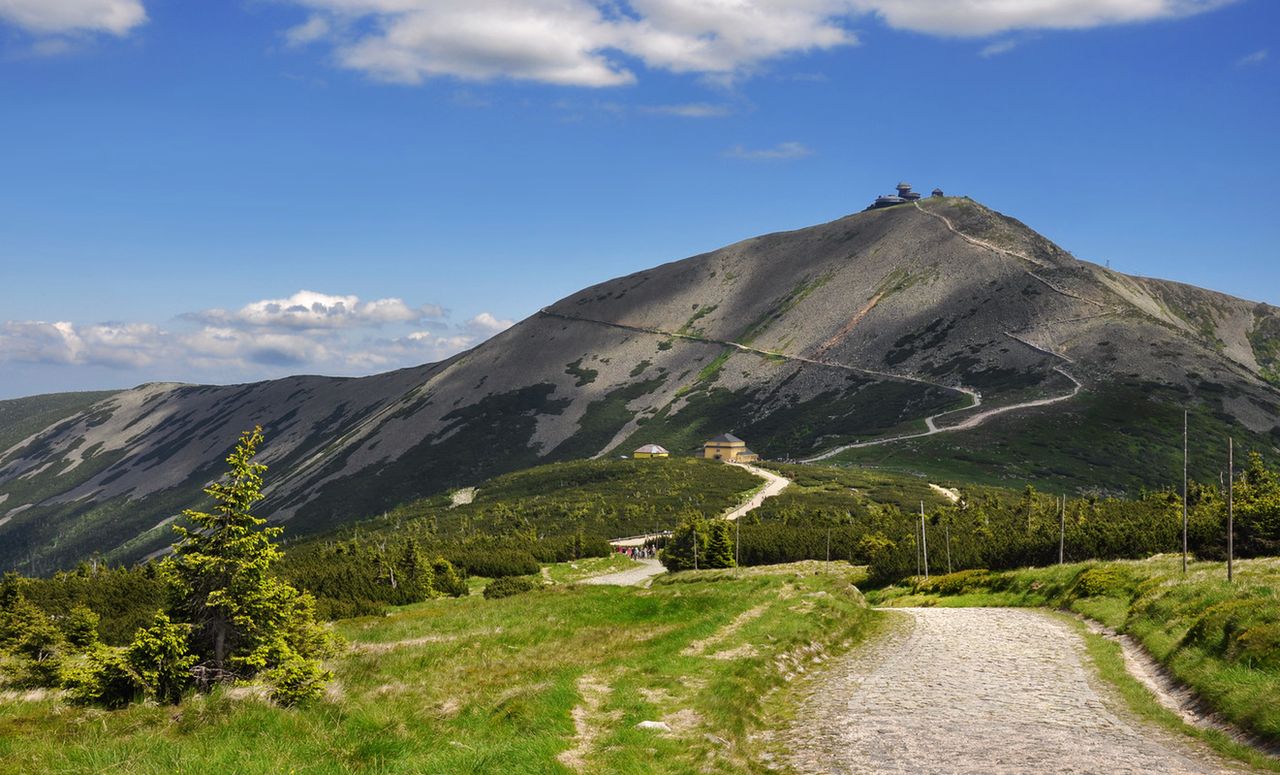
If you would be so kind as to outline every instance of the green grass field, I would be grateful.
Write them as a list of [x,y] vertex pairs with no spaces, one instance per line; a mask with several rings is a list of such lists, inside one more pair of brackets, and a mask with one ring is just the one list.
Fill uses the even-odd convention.
[[[221,689],[173,707],[139,705],[113,712],[69,706],[56,696],[7,696],[0,706],[0,773],[133,773],[549,773],[573,771],[629,773],[765,771],[755,760],[752,733],[761,729],[786,693],[776,691],[808,661],[848,649],[873,629],[879,619],[851,584],[857,575],[848,565],[806,563],[762,569],[687,573],[659,579],[650,589],[557,585],[507,599],[440,599],[398,609],[389,615],[342,621],[336,627],[351,646],[330,665],[336,677],[325,699],[298,710],[266,704],[253,689]],[[668,723],[670,733],[636,729],[645,719]],[[553,568],[552,577],[567,578],[575,569]]]

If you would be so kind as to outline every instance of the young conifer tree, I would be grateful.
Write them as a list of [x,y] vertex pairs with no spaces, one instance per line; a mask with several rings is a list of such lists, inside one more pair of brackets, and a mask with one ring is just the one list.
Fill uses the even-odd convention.
[[708,526],[709,537],[707,543],[705,568],[727,568],[734,567],[733,524],[726,520],[718,519],[710,522]]
[[195,658],[193,673],[198,687],[206,688],[215,682],[244,679],[261,674],[276,687],[276,698],[288,704],[319,694],[327,677],[318,663],[329,641],[314,620],[314,601],[270,572],[281,553],[275,544],[283,529],[263,526],[266,520],[251,515],[251,507],[264,497],[261,492],[266,466],[253,461],[263,436],[259,427],[244,433],[228,459],[229,475],[204,489],[216,502],[212,513],[188,510],[183,513],[194,527],[174,527],[180,538],[166,568],[175,585],[175,602],[170,613],[174,622],[191,625],[188,647]]

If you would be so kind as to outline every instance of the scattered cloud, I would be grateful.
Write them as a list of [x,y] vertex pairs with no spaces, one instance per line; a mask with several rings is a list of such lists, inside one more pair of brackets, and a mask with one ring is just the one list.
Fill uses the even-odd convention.
[[140,0],[0,0],[0,20],[11,24],[37,35],[53,35],[73,33],[101,33],[122,36],[148,21],[146,12]]
[[466,322],[466,329],[472,332],[490,336],[510,328],[514,324],[514,320],[500,319],[488,312],[482,312]]
[[77,366],[100,366],[120,370],[143,370],[164,379],[225,378],[229,375],[262,378],[303,370],[342,374],[357,374],[439,360],[473,346],[511,326],[514,322],[484,311],[461,323],[449,323],[447,312],[437,305],[412,306],[395,297],[362,303],[357,296],[300,291],[287,298],[254,301],[233,312],[217,309],[181,314],[169,328],[143,322],[80,324],[64,321],[11,321],[0,323],[0,362]]
[[[294,44],[323,42],[332,47],[338,64],[384,81],[413,84],[441,76],[470,81],[508,79],[597,88],[634,84],[637,68],[698,75],[704,83],[731,86],[778,58],[859,44],[853,26],[874,17],[895,28],[948,37],[986,37],[1014,31],[1087,28],[1184,17],[1206,12],[1241,0],[967,0],[958,3],[939,0],[626,0],[470,0],[459,4],[431,0],[283,0],[307,10],[307,20],[285,33]],[[984,57],[1010,51],[1017,43],[999,40],[984,49]]]
[[213,324],[299,329],[338,328],[382,325],[388,323],[407,323],[442,317],[445,311],[439,306],[429,305],[410,307],[401,299],[391,298],[362,303],[355,295],[336,296],[304,290],[284,299],[272,299],[253,302],[234,312],[218,309],[186,314],[186,318]]
[[732,107],[726,104],[704,103],[689,103],[685,104],[658,105],[640,107],[641,112],[651,114],[676,116],[687,118],[713,118],[729,116],[734,112]]
[[747,148],[742,145],[737,145],[725,151],[724,155],[729,158],[757,161],[792,160],[807,157],[813,155],[813,150],[801,143],[792,141],[780,143],[772,148],[752,149]]
[[1244,56],[1237,60],[1237,66],[1242,67],[1247,67],[1259,65],[1266,61],[1269,57],[1269,49],[1262,49]]
[[1009,39],[996,41],[986,46],[979,52],[979,56],[983,58],[992,58],[1009,52],[1015,49],[1019,45],[1018,41]]
[[[311,12],[307,22],[295,29],[309,40],[326,39],[334,48],[338,63],[381,80],[411,84],[442,76],[479,81],[501,78],[586,87],[610,87],[635,83],[634,62],[669,72],[731,77],[752,71],[767,61],[792,54],[857,44],[857,36],[846,27],[851,0],[632,0],[627,4],[589,0],[471,0],[465,3],[443,3],[436,0],[290,0]],[[323,33],[316,19],[323,19],[327,29]]]
[[331,30],[329,22],[321,16],[312,16],[306,21],[285,31],[284,36],[288,45],[296,47],[306,45],[320,40],[330,34]]
[[937,0],[850,0],[855,10],[876,15],[891,27],[942,36],[980,37],[1016,30],[1085,29],[1103,26],[1143,22],[1184,17],[1206,12],[1235,3],[1240,0],[1070,0],[1030,0],[1019,2],[1007,0],[966,0],[962,2],[941,2]]

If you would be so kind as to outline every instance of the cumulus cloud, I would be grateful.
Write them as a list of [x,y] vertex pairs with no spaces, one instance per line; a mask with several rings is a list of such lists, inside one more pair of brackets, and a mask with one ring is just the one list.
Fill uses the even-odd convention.
[[875,16],[891,27],[944,36],[989,36],[1016,30],[1076,29],[1190,16],[1240,0],[828,0],[473,0],[451,3],[434,0],[283,0],[308,10],[307,20],[285,34],[294,43],[328,41],[341,65],[383,80],[412,84],[440,76],[479,81],[502,78],[587,87],[610,87],[634,83],[636,63],[653,70],[698,74],[713,83],[725,83],[757,71],[766,62],[790,55],[854,45],[860,41],[852,26]]
[[[674,72],[728,75],[747,71],[770,59],[795,53],[855,44],[858,38],[844,26],[850,0],[631,0],[627,5],[599,0],[470,0],[465,3],[444,3],[437,0],[291,0],[312,12],[308,21],[293,32],[310,40],[326,38],[333,44],[340,64],[383,80],[413,84],[438,75],[470,80],[506,78],[572,86],[603,87],[626,85],[636,80],[627,58],[641,61],[646,67]],[[323,33],[317,19],[322,19],[329,30]]]
[[363,303],[355,295],[337,296],[303,290],[287,298],[255,301],[234,312],[219,309],[187,314],[188,318],[213,324],[287,328],[296,329],[356,327],[394,323],[417,322],[427,319],[443,317],[443,309],[435,305],[411,307],[399,298],[388,298]]
[[731,158],[756,161],[794,160],[813,155],[813,150],[801,143],[792,141],[793,142],[783,142],[771,148],[750,149],[742,145],[737,145],[725,151],[724,156]]
[[147,21],[146,12],[140,0],[0,0],[0,19],[35,34],[102,33],[122,36]]
[[948,0],[851,0],[855,9],[878,16],[891,27],[944,36],[986,36],[1014,30],[1051,29],[1080,29],[1191,16],[1231,4],[1239,0],[1071,0],[965,0],[959,3]]
[[505,330],[513,325],[515,321],[503,319],[499,319],[489,312],[481,312],[467,322],[466,326],[468,330],[479,334],[488,335],[492,335]]
[[233,375],[254,379],[307,370],[327,373],[358,374],[439,360],[469,348],[514,324],[487,311],[459,323],[449,323],[446,312],[437,305],[412,306],[397,297],[363,302],[356,296],[300,291],[287,298],[254,301],[233,312],[217,309],[180,315],[171,329],[144,322],[81,324],[65,321],[11,321],[0,323],[0,362],[74,366],[98,366],[121,370],[142,370],[161,379],[217,379]]

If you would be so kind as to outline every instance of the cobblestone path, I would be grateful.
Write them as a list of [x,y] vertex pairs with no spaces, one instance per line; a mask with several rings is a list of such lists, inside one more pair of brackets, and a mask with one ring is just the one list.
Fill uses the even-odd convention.
[[1064,622],[1031,610],[984,608],[902,609],[893,632],[875,645],[852,653],[818,678],[786,738],[796,770],[811,773],[983,773],[1118,773],[1174,775],[1246,771],[1223,763],[1213,752],[1122,712],[1084,662],[1082,638]]

